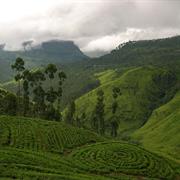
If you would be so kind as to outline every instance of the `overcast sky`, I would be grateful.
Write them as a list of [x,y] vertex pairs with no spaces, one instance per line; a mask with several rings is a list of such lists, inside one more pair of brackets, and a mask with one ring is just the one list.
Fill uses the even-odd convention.
[[93,54],[97,51],[101,52],[110,50],[114,48],[124,41],[133,40],[158,38],[171,36],[180,34],[180,0],[0,0],[0,43],[7,43],[6,48],[11,49],[15,49],[20,48],[22,41],[30,40],[34,40],[35,44],[42,42],[42,41],[51,39],[74,40],[77,45],[81,48],[81,50],[87,54]]

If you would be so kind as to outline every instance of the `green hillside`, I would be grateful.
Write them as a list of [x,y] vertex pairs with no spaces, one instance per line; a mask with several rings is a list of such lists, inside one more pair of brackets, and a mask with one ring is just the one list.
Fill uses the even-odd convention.
[[176,82],[176,77],[170,72],[164,69],[148,66],[150,67],[143,67],[133,68],[129,70],[124,69],[124,73],[122,75],[122,71],[114,70],[109,70],[102,73],[98,74],[101,85],[97,88],[93,90],[76,100],[77,111],[77,115],[79,115],[83,112],[85,112],[87,116],[87,121],[86,125],[90,128],[90,123],[95,106],[96,102],[97,95],[96,94],[99,89],[103,90],[105,94],[105,118],[108,129],[108,122],[112,116],[111,112],[112,100],[112,91],[113,87],[118,87],[121,89],[122,95],[118,97],[118,107],[117,114],[119,121],[119,131],[121,135],[131,132],[140,127],[146,122],[152,111],[160,105],[169,100],[173,94],[173,87]]
[[17,148],[30,149],[36,151],[44,151],[59,152],[63,153],[63,150],[67,148],[71,148],[89,143],[98,141],[102,141],[103,139],[94,133],[89,131],[80,129],[65,125],[65,124],[57,122],[47,121],[36,119],[32,119],[16,117],[0,116],[0,146],[8,146]]
[[25,149],[20,150],[12,148],[5,147],[0,149],[0,177],[3,179],[7,178],[12,179],[39,179],[37,180],[47,179],[78,180],[107,180],[111,179],[122,180],[136,180],[140,178],[147,179],[157,178],[173,179],[177,176],[175,170],[171,167],[171,163],[164,159],[158,156],[133,145],[126,144],[117,142],[109,142],[102,144],[98,144],[91,146],[86,146],[73,151],[65,156],[61,156],[56,154],[30,151]]
[[[11,52],[4,50],[0,50],[0,179],[4,179],[69,180],[150,180],[180,180],[180,174],[180,93],[179,89],[180,75],[180,36],[165,39],[138,41],[132,41],[122,44],[110,53],[101,57],[90,59],[84,55],[72,41],[48,41],[39,46],[22,51]],[[13,94],[18,90],[18,84],[12,77],[11,63],[17,56],[21,56],[27,64],[25,65],[31,72],[34,68],[44,70],[48,62],[57,64],[58,71],[53,68],[44,76],[40,73],[35,75],[23,76],[24,80],[19,81],[22,96]],[[117,111],[112,115],[112,105],[116,97],[113,97],[113,88],[117,88],[120,92],[117,97]],[[58,76],[59,70],[65,72],[67,79],[63,82],[63,77]],[[97,92],[104,94],[104,99],[99,96],[99,102],[97,106]],[[97,124],[97,129],[92,127],[92,123]],[[111,130],[116,131],[118,126],[118,132],[113,134]],[[49,120],[38,119],[38,116]],[[59,117],[62,110],[62,119]],[[106,112],[102,118],[102,112]]]
[[153,111],[153,113],[145,125],[134,133],[133,138],[137,139],[138,140],[142,143],[142,145],[148,149],[159,152],[171,156],[175,159],[179,161],[180,161],[180,140],[179,142],[180,136],[180,92],[178,92],[171,101],[157,109]]
[[176,36],[174,37],[167,38],[161,39],[149,40],[131,41],[121,44],[115,49],[110,52],[110,53],[105,55],[98,58],[94,58],[91,62],[93,64],[98,65],[115,66],[119,65],[124,66],[138,66],[147,65],[151,64],[161,66],[166,66],[171,67],[176,65],[177,71],[180,66],[179,59],[180,61],[180,50],[179,52],[180,44],[180,36]]
[[69,126],[62,123],[51,122],[43,120],[5,116],[0,116],[0,179],[36,179],[41,180],[45,179],[80,180],[107,180],[112,179],[117,180],[148,179],[157,179],[161,178],[176,179],[178,173],[176,169],[170,161],[145,150],[138,146],[117,141],[115,142],[109,141],[89,131]]

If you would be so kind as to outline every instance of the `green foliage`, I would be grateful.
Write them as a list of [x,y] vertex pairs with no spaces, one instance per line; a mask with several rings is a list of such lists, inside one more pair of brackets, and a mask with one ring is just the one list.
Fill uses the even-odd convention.
[[[179,106],[179,94],[178,89],[180,60],[179,47],[180,37],[173,37],[173,38],[149,41],[130,42],[123,44],[109,54],[102,57],[63,66],[67,73],[61,71],[61,66],[57,66],[52,63],[61,61],[59,50],[66,52],[62,58],[64,60],[69,56],[68,63],[73,59],[70,58],[71,54],[77,61],[80,53],[78,48],[71,49],[68,43],[61,50],[59,41],[43,43],[41,48],[32,50],[25,52],[15,52],[21,54],[23,58],[27,59],[28,67],[34,67],[42,64],[51,63],[46,67],[33,71],[24,70],[24,64],[22,59],[18,58],[12,68],[17,71],[15,78],[18,82],[18,86],[22,85],[24,92],[22,97],[17,98],[15,95],[0,89],[0,114],[16,115],[17,111],[17,106],[26,115],[36,116],[58,121],[61,117],[60,110],[74,98],[80,97],[75,102],[71,101],[69,107],[66,111],[66,122],[72,125],[79,127],[90,128],[92,123],[94,129],[102,135],[107,128],[107,133],[111,133],[113,137],[117,136],[117,132],[121,137],[126,137],[132,134],[132,141],[141,144],[146,148],[163,155],[171,159],[171,161],[158,155],[149,152],[135,145],[116,142],[111,142],[97,143],[93,145],[85,146],[83,145],[95,142],[104,141],[105,139],[92,132],[66,125],[60,122],[53,122],[36,119],[4,116],[0,116],[0,176],[4,179],[8,178],[27,179],[67,179],[65,180],[107,179],[178,179],[180,174],[179,138]],[[13,54],[2,51],[0,54],[0,64],[6,65],[1,60],[1,55],[15,56]],[[0,75],[4,81],[3,70],[0,66]],[[34,93],[33,102],[31,102],[32,93]],[[10,85],[13,83],[6,83],[4,87]],[[69,53],[69,50],[78,53]],[[8,57],[6,62],[10,63]],[[142,67],[132,67],[134,66],[144,66]],[[18,95],[21,95],[19,87],[19,91]],[[154,66],[145,66],[150,64]],[[67,81],[64,83],[67,75]],[[48,60],[52,57],[52,61]],[[172,98],[171,102],[167,102]],[[177,92],[176,96],[173,95]]]
[[[18,103],[17,107],[18,109],[16,113],[16,114],[20,115],[27,116],[39,117],[51,120],[61,120],[60,108],[60,104],[62,97],[63,90],[62,86],[65,79],[66,79],[66,75],[62,70],[58,71],[56,65],[52,64],[48,64],[46,68],[44,69],[38,69],[34,71],[30,71],[24,67],[24,63],[23,59],[19,58],[17,58],[15,63],[12,66],[13,69],[16,69],[17,73],[15,76],[15,80],[18,81]],[[46,75],[47,75],[51,82],[49,86],[46,91],[43,85],[45,80],[47,79]],[[58,78],[58,83],[56,80],[56,83],[58,86],[55,90],[52,85],[52,81],[55,77],[56,75]],[[21,85],[23,88],[23,96],[22,96],[20,91],[21,89]],[[57,102],[57,108],[53,105]],[[30,101],[33,100],[33,102]]]
[[12,115],[16,115],[17,111],[18,104],[17,103],[17,97],[13,94],[11,93],[7,93],[9,94],[5,95],[2,101],[3,105],[2,106],[3,110],[1,111],[6,114]]
[[0,116],[0,146],[6,145],[6,146],[23,149],[27,149],[35,151],[40,151],[57,152],[62,153],[65,149],[80,146],[84,144],[104,140],[94,133],[87,130],[84,130],[70,126],[64,124],[59,122],[45,121],[45,120],[25,118],[20,117]]
[[17,95],[18,97],[18,105],[17,109],[18,107],[18,112],[20,112],[20,104],[21,90],[21,86],[20,82],[23,78],[23,72],[25,68],[24,65],[24,61],[23,59],[18,57],[17,59],[16,57],[16,60],[14,64],[12,64],[11,68],[16,71],[16,75],[14,77],[15,81],[19,82],[18,83]]
[[76,107],[75,102],[76,101],[72,100],[69,105],[65,115],[65,121],[68,125],[69,124],[73,125],[74,124],[75,116]]
[[116,116],[117,109],[118,107],[118,103],[117,101],[118,95],[121,95],[121,92],[119,88],[118,87],[114,87],[112,91],[113,102],[112,105],[112,113],[113,117],[110,119],[111,131],[111,136],[113,137],[117,137],[117,132],[119,127],[118,118]]
[[80,180],[84,180],[103,179],[107,178],[93,174],[91,175],[71,165],[72,163],[60,155],[73,147],[81,146],[85,144],[98,141],[102,141],[104,139],[89,131],[71,127],[66,125],[62,123],[59,123],[37,119],[19,118],[21,117],[0,116],[0,177],[6,179],[4,178],[33,179],[64,179],[71,180],[75,179]]
[[135,66],[154,65],[159,66],[174,67],[177,72],[180,65],[179,61],[180,57],[179,50],[180,36],[175,37],[162,39],[152,40],[134,41],[130,41],[126,43],[121,44],[114,50],[110,53],[99,58],[94,59],[94,63],[97,65],[101,65],[101,66],[105,65],[107,66],[114,65],[114,67],[121,66]]
[[[102,89],[104,92],[105,116],[105,125],[108,126],[110,118],[111,120],[113,116],[111,109],[113,101],[112,94],[112,87],[118,87],[121,91],[122,95],[118,96],[117,100],[118,106],[116,115],[118,120],[119,126],[119,131],[122,136],[127,135],[131,133],[143,125],[151,114],[153,110],[165,102],[172,98],[175,91],[176,79],[173,73],[171,73],[166,69],[149,66],[147,67],[143,67],[133,68],[127,71],[122,75],[118,75],[117,71],[113,71],[113,76],[111,71],[109,75],[114,78],[110,78],[106,81],[103,80],[101,85],[97,88],[88,93],[76,100],[77,112],[77,116],[83,112],[87,114],[87,118],[86,128],[90,127],[93,112],[96,105],[96,95],[99,89]],[[163,76],[162,81],[167,85],[171,78],[171,84],[165,87],[158,83],[153,79],[159,75]],[[102,80],[105,72],[101,78]]]
[[24,103],[23,101],[24,109],[24,116],[26,116],[29,110],[30,106],[30,99],[29,94],[30,94],[29,90],[30,92],[29,86],[31,85],[29,85],[32,80],[32,74],[29,70],[25,70],[23,73],[23,91],[24,89],[23,99]]
[[26,60],[26,68],[32,69],[33,68],[40,67],[50,63],[56,64],[56,65],[60,63],[63,64],[68,64],[74,62],[78,62],[85,59],[87,60],[88,58],[87,56],[83,54],[80,50],[73,42],[69,41],[62,41],[54,40],[56,41],[51,41],[43,42],[41,46],[37,48],[35,47],[26,51],[11,51],[1,50],[0,53],[0,83],[3,82],[9,81],[13,78],[13,73],[10,67],[10,66],[16,57],[21,57]]
[[[104,92],[102,90],[98,90],[97,93],[97,100],[94,112],[94,117],[92,117],[92,120],[95,121],[91,124],[93,124],[93,129],[94,129],[102,135],[104,135],[105,131],[104,115]],[[96,121],[98,122],[95,122]]]
[[17,96],[5,90],[0,88],[0,114],[3,114],[16,115],[17,111],[17,107],[18,105],[17,100]]
[[118,142],[105,142],[87,146],[83,148],[80,148],[69,155],[76,167],[81,168],[91,173],[102,174],[107,174],[112,173],[118,174],[122,173],[132,175],[136,175],[155,178],[162,179],[173,179],[175,174],[170,164],[164,159],[137,146]]
[[180,143],[179,138],[180,140],[180,133],[179,135],[180,129],[179,123],[180,117],[180,92],[177,92],[173,99],[171,101],[155,110],[153,112],[151,116],[145,125],[134,133],[132,137],[140,142],[146,148],[172,157],[180,162]]
[[51,80],[54,79],[54,75],[57,71],[57,69],[56,65],[52,64],[48,64],[46,68],[45,67],[45,72]]
[[[104,141],[105,139],[90,131],[77,128],[56,122],[25,118],[5,116],[0,116],[0,176],[4,179],[8,178],[25,179],[51,179],[82,180],[95,180],[93,179],[102,180],[108,179],[129,180],[141,178],[146,179],[154,178],[161,179],[173,179],[177,173],[170,161],[147,151],[135,145],[119,142],[107,142],[84,146],[86,144]],[[80,145],[82,147],[75,148]]]

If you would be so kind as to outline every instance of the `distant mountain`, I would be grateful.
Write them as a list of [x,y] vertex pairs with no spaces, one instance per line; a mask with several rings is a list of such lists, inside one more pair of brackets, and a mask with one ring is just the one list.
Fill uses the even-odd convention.
[[135,66],[151,64],[156,65],[177,65],[178,62],[180,62],[180,36],[176,36],[174,37],[162,39],[152,40],[130,41],[126,43],[120,44],[117,48],[113,50],[108,54],[105,55],[98,58],[95,58],[90,61],[90,64],[94,65],[107,66],[113,65],[115,66],[119,65],[128,66]]
[[28,67],[31,68],[44,65],[48,63],[63,64],[73,63],[88,59],[88,56],[84,55],[79,48],[73,41],[69,41],[51,40],[52,41],[47,41],[42,43],[42,44],[25,51],[8,51],[1,49],[0,52],[0,82],[4,82],[10,80],[12,77],[12,71],[10,66],[16,58],[17,57],[21,57],[25,60]]
[[44,42],[40,45],[35,47],[30,50],[19,53],[23,56],[25,56],[38,59],[40,60],[44,59],[44,61],[48,61],[48,63],[50,59],[53,63],[68,63],[82,60],[88,58],[87,56],[83,54],[77,45],[75,45],[73,41],[64,41],[57,40],[53,40]]

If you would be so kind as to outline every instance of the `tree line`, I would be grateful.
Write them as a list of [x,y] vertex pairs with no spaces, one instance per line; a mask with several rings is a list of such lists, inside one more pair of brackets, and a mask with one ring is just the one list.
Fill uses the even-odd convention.
[[[14,115],[26,116],[35,117],[53,120],[61,120],[61,109],[60,105],[63,92],[62,87],[63,83],[66,78],[66,74],[62,71],[57,68],[55,64],[48,64],[45,68],[36,70],[35,71],[31,71],[25,68],[25,63],[23,59],[18,57],[15,62],[11,67],[15,72],[14,78],[17,83],[17,91],[16,95],[9,93],[5,96],[6,100],[6,106],[5,110],[7,114]],[[43,87],[45,80],[49,80],[48,88]],[[53,85],[54,83],[58,84],[56,90]],[[55,77],[59,80],[53,81]]]
[[[61,110],[61,101],[63,93],[63,89],[62,87],[65,80],[67,78],[65,73],[61,70],[59,70],[55,64],[49,64],[44,68],[31,71],[25,68],[25,63],[23,59],[18,57],[15,62],[11,67],[14,70],[15,74],[14,78],[17,83],[17,91],[15,96],[13,93],[7,93],[4,91],[0,92],[0,97],[3,93],[4,96],[3,101],[0,101],[1,104],[4,109],[3,110],[6,114],[23,116],[43,118],[43,119],[54,120],[58,121],[62,120]],[[104,94],[103,90],[98,90],[97,95],[96,104],[92,113],[91,122],[91,129],[100,134],[105,136],[105,133],[110,126],[110,132],[112,137],[116,137],[119,125],[118,118],[116,114],[118,106],[117,98],[121,95],[121,90],[117,87],[112,88],[112,95],[113,101],[111,106],[112,118],[110,119],[107,128],[107,123],[105,123],[105,113]],[[64,121],[68,124],[75,126],[85,128],[84,124],[86,120],[86,115],[83,111],[81,115],[77,115],[75,101],[72,99],[67,107],[66,112],[64,117]],[[49,81],[48,82],[48,86],[44,86],[45,82]],[[2,108],[0,108],[0,112],[2,112]]]
[[[104,98],[104,94],[103,90],[99,90],[98,92],[97,90],[97,96],[96,105],[92,117],[91,122],[92,120],[91,126],[92,124],[92,129],[93,129],[98,133],[102,135],[104,135],[107,127],[106,128],[105,121],[105,109]],[[117,137],[117,133],[119,125],[118,118],[116,115],[117,110],[118,106],[117,97],[121,95],[121,92],[119,88],[118,87],[114,87],[112,90],[112,94],[113,100],[111,107],[112,116],[109,122],[108,126],[110,126],[110,132],[112,137]]]
[[[118,117],[116,114],[117,112],[118,104],[117,97],[121,95],[121,91],[118,87],[114,87],[112,90],[112,95],[113,101],[111,107],[112,116],[108,123],[109,124],[105,123],[105,110],[104,95],[104,91],[102,90],[98,90],[96,96],[97,94],[96,104],[92,113],[91,120],[91,129],[100,134],[101,135],[105,135],[106,130],[110,128],[110,133],[112,137],[117,137],[118,133],[119,124]],[[83,112],[81,116],[76,115],[76,108],[75,101],[71,101],[67,109],[65,116],[65,122],[69,124],[74,125],[78,127],[84,127],[84,123],[86,120],[86,114],[84,113]]]

